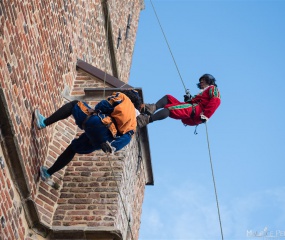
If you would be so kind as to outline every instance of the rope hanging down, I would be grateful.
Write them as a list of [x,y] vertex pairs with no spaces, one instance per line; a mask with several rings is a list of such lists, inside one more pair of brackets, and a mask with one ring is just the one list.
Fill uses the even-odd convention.
[[118,183],[116,179],[115,173],[111,164],[109,153],[107,153],[107,156],[111,170],[114,180],[115,184],[116,182],[116,187],[121,200],[125,216],[127,220],[128,224],[129,232],[130,230],[131,239],[134,240],[133,234],[132,231],[130,224],[130,219],[128,217],[126,208],[123,201],[122,195],[120,191]]
[[151,4],[153,9],[158,22],[161,30],[163,34],[164,38],[166,42],[170,53],[172,57],[173,61],[175,65],[181,81],[183,85],[184,89],[186,93],[186,95],[189,91],[186,87],[183,80],[177,64],[171,49],[166,36],[163,29],[159,19],[156,11],[154,6],[152,2],[152,0],[150,0]]
[[[211,170],[214,187],[215,194],[217,207],[219,219],[220,228],[222,240],[224,239],[223,235],[222,224],[221,219],[219,206],[218,197],[217,193],[215,180],[213,167],[211,155],[210,148],[208,133],[207,124],[205,121],[207,139],[209,155],[210,160]],[[172,52],[166,36],[163,29],[161,24],[154,6],[152,2],[152,0],[150,0],[150,2],[154,11],[156,17],[162,32],[173,60],[177,70],[182,83],[185,90],[186,94],[190,94],[188,89],[186,87],[183,80],[173,54]]]
[[219,219],[220,228],[222,240],[224,239],[223,234],[221,218],[220,213],[218,198],[216,186],[215,180],[213,167],[211,154],[210,147],[209,139],[208,134],[207,123],[205,122],[206,129],[206,133],[207,139],[208,149],[210,161],[212,177],[214,188],[216,200],[217,208]]

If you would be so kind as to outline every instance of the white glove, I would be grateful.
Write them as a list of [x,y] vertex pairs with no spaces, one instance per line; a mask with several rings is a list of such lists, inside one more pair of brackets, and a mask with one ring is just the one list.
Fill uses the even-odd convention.
[[200,117],[203,123],[207,122],[207,121],[210,119],[205,116],[206,115],[201,114]]

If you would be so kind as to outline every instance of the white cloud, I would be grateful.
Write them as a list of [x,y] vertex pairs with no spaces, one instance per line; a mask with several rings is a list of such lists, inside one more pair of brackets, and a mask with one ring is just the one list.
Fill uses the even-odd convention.
[[[221,239],[221,235],[217,207],[213,191],[201,185],[187,182],[189,183],[182,183],[174,188],[167,189],[167,194],[163,198],[158,198],[156,203],[145,207],[143,211],[147,211],[143,220],[144,229],[141,240],[148,239],[167,239],[176,240]],[[223,199],[219,199],[221,217],[224,239],[249,239],[246,235],[248,230],[260,231],[267,227],[269,231],[274,231],[278,230],[285,231],[285,193],[284,188],[279,188],[253,192],[246,196],[242,196],[225,203]]]

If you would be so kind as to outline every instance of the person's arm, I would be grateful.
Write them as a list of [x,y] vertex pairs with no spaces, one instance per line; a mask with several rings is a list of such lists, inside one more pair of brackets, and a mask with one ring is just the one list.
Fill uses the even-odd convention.
[[106,153],[111,153],[116,152],[120,150],[126,146],[126,145],[130,143],[132,136],[135,133],[132,131],[130,131],[122,135],[115,138],[114,139],[111,143],[107,142],[102,144],[101,145],[102,150]]
[[211,87],[207,90],[209,95],[210,99],[209,103],[204,107],[203,111],[203,115],[207,117],[208,118],[210,118],[219,106],[221,101],[220,98],[220,94],[218,88],[214,86],[212,87]]
[[132,131],[130,131],[122,135],[117,137],[111,142],[111,146],[115,148],[116,149],[115,152],[120,150],[126,146],[126,145],[130,143],[132,136],[134,132]]

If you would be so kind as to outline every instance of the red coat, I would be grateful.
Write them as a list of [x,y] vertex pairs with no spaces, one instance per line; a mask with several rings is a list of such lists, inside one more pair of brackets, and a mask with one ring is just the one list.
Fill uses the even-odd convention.
[[208,118],[210,118],[219,106],[221,101],[220,98],[220,94],[218,88],[212,85],[203,90],[202,92],[194,96],[189,103],[181,102],[172,96],[167,94],[168,100],[168,104],[164,107],[170,109],[170,117],[176,119],[180,119],[184,124],[192,126],[202,123],[200,115],[202,114]]

